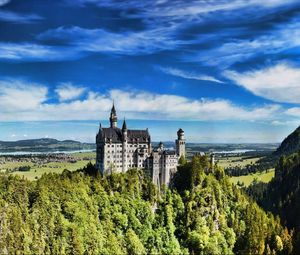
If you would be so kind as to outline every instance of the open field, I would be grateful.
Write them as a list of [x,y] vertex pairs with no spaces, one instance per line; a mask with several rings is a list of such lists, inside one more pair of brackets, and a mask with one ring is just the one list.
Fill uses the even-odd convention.
[[11,173],[16,175],[23,176],[29,180],[33,180],[39,178],[45,173],[51,173],[49,172],[57,173],[61,173],[66,169],[72,171],[78,170],[78,169],[82,168],[87,165],[90,161],[82,160],[75,163],[50,163],[40,167],[33,167],[29,170],[31,171],[24,172],[18,171]]
[[259,181],[267,183],[273,178],[275,173],[275,169],[271,169],[266,173],[267,172],[251,174],[243,176],[236,176],[230,177],[230,180],[235,184],[239,183],[238,182],[239,180],[242,184],[243,182],[245,186],[249,186],[256,177],[258,181]]
[[225,156],[227,157],[223,157],[217,160],[217,164],[222,167],[224,168],[233,167],[245,167],[245,166],[250,164],[254,164],[262,157],[249,158],[245,158],[242,156]]
[[[73,162],[64,161],[58,162],[49,162],[41,164],[34,163],[26,160],[18,162],[12,162],[10,161],[0,164],[0,172],[12,171],[11,175],[12,174],[22,176],[30,180],[36,179],[42,176],[42,174],[52,172],[56,173],[60,173],[66,169],[72,171],[74,171],[84,167],[90,162],[95,163],[95,152],[86,152],[82,153],[78,153],[70,154],[76,160]],[[18,168],[22,166],[30,166],[30,171],[14,171],[13,170]]]
[[[22,158],[17,158],[12,161],[4,161],[0,159],[0,172],[12,172],[11,174],[22,176],[30,180],[36,179],[42,176],[42,174],[52,172],[56,173],[60,173],[66,169],[72,171],[74,171],[84,167],[90,162],[95,163],[96,152],[75,152],[77,153],[67,154],[74,161],[70,162],[70,158],[62,159],[57,162],[53,162],[53,159],[50,158],[45,161],[38,162],[32,158],[28,157]],[[217,159],[218,165],[225,168],[230,167],[243,167],[249,164],[255,164],[261,157],[249,158],[242,156],[232,155],[234,156],[227,155]],[[247,176],[232,177],[230,178],[232,182],[236,184],[238,181],[243,182],[246,187],[256,178],[260,181],[267,182],[273,178],[274,174],[274,168],[267,173],[261,173],[246,175]],[[22,166],[30,166],[30,171],[17,171],[15,170]]]

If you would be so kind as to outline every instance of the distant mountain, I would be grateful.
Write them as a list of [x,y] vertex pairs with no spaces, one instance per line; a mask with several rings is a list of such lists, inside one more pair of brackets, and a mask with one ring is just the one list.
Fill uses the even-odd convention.
[[82,143],[78,141],[68,140],[60,141],[55,139],[49,138],[43,138],[39,139],[33,139],[14,141],[0,141],[0,152],[16,152],[23,151],[34,152],[63,151],[80,150],[84,150],[95,149],[95,144],[93,143]]

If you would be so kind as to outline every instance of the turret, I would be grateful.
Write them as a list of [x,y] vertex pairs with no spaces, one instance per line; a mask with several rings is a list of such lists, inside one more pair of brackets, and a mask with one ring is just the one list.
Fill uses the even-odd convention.
[[122,127],[122,139],[123,137],[122,142],[122,172],[126,172],[128,170],[127,161],[127,129],[126,120],[124,119]]
[[184,132],[181,128],[177,131],[177,135],[178,139],[176,141],[176,152],[179,158],[182,156],[185,157],[185,139]]
[[184,131],[180,128],[177,132],[178,140],[184,140],[185,139],[184,136]]
[[160,142],[158,146],[158,150],[163,151],[164,150],[164,146],[162,142]]
[[102,135],[103,135],[102,130],[103,132],[101,123],[100,122],[99,129],[99,130],[96,136],[96,168],[101,171],[102,174],[103,172],[103,157],[104,159],[103,143],[104,141]]
[[125,117],[123,123],[122,128],[122,132],[127,132],[127,127]]
[[117,126],[117,116],[114,104],[114,102],[111,110],[110,119],[110,127],[112,128],[116,128]]

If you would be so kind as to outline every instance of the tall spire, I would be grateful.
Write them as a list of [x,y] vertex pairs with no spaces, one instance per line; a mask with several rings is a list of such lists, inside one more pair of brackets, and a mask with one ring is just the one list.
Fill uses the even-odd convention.
[[123,130],[127,130],[127,127],[125,117],[124,119],[122,129]]
[[110,124],[111,128],[116,128],[117,126],[117,116],[115,107],[114,105],[114,101],[113,104],[110,115]]
[[114,104],[114,99],[113,102],[113,107],[112,105],[111,113],[114,113],[116,115],[115,105]]

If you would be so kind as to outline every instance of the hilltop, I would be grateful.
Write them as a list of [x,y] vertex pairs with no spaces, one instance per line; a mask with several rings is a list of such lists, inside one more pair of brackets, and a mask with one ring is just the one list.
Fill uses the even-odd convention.
[[262,159],[258,161],[259,164],[261,169],[266,169],[273,168],[276,164],[282,155],[283,156],[287,156],[300,150],[300,126],[296,129],[289,135],[283,140],[276,150]]
[[289,155],[300,150],[300,126],[289,135],[285,138],[281,144],[273,154],[273,156],[278,157],[285,155]]
[[60,141],[56,139],[50,138],[42,138],[40,139],[33,139],[14,141],[0,141],[0,152],[18,152],[22,151],[37,152],[35,151],[42,152],[61,151],[82,150],[90,150],[95,149],[95,144],[93,143],[82,143],[78,141],[70,140],[66,140]]

